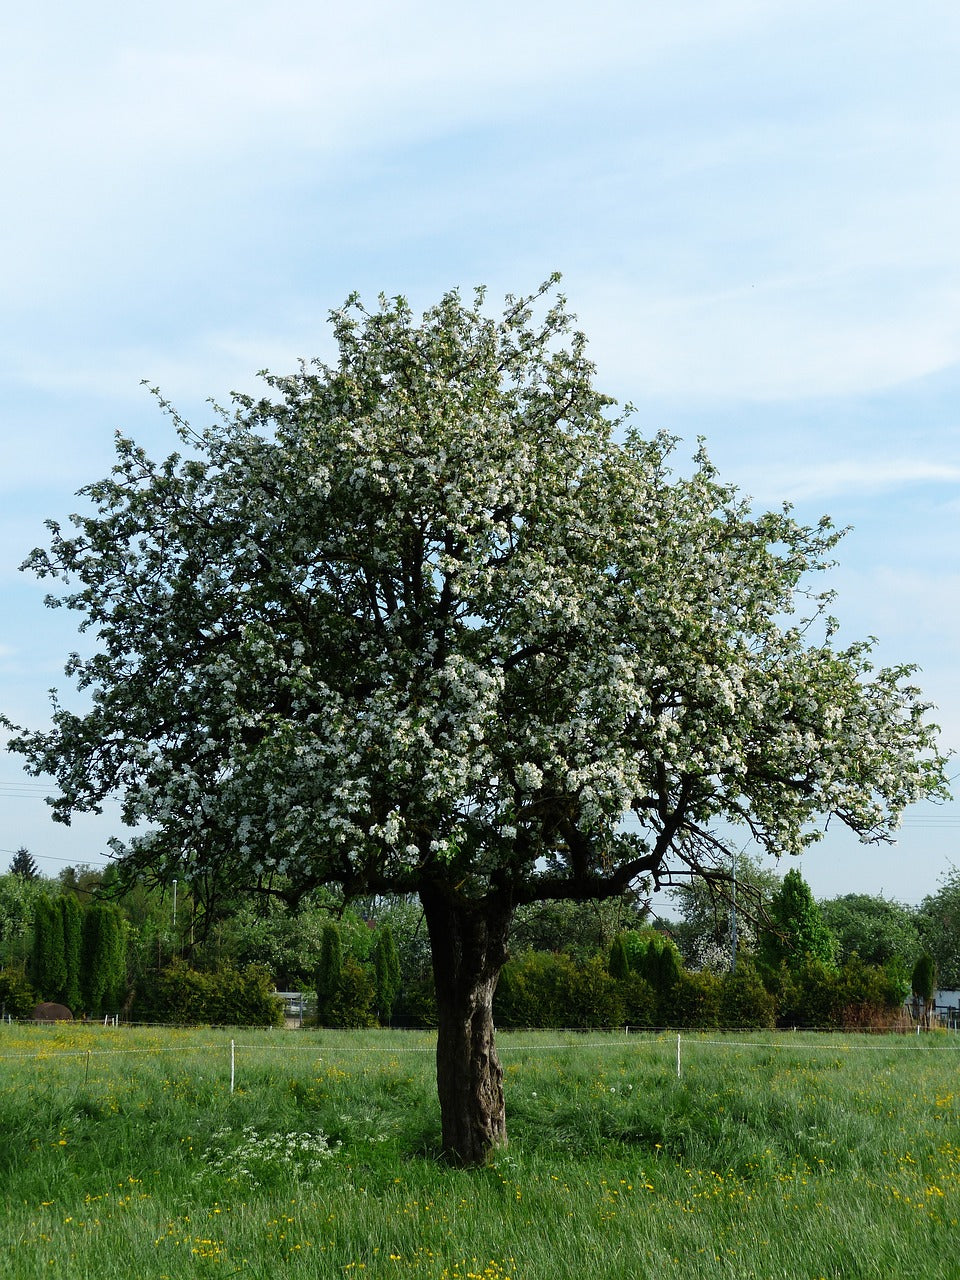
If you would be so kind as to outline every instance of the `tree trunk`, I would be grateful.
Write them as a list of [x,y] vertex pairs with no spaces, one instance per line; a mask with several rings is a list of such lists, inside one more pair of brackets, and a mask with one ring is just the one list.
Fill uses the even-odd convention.
[[438,1014],[437,1077],[444,1155],[462,1165],[473,1166],[484,1164],[496,1148],[507,1144],[502,1069],[495,1049],[492,1002],[500,972],[506,958],[506,936],[512,913],[494,900],[465,904],[441,888],[432,885],[420,891],[430,937]]

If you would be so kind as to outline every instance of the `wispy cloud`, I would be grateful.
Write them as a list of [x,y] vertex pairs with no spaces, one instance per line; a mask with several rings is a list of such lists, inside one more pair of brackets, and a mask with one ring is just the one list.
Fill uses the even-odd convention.
[[960,464],[946,463],[904,456],[873,459],[862,457],[815,460],[805,465],[767,467],[752,473],[749,469],[737,476],[740,487],[761,501],[779,501],[804,502],[845,496],[881,494],[916,485],[960,485]]

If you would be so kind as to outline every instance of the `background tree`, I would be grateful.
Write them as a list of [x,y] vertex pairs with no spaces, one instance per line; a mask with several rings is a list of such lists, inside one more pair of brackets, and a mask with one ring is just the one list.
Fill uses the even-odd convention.
[[9,873],[0,876],[0,964],[24,967],[31,951],[33,926],[37,899],[48,892],[47,887],[42,879],[31,880]]
[[86,1012],[95,1017],[117,1007],[122,1003],[126,982],[126,926],[120,910],[114,903],[95,901],[85,910],[83,918],[83,951],[82,994]]
[[10,866],[10,872],[15,875],[26,880],[35,880],[40,876],[34,858],[26,848],[22,846],[14,853]]
[[644,980],[653,992],[656,1000],[656,1017],[661,1026],[671,1021],[670,1015],[675,987],[683,968],[680,953],[674,942],[659,930],[648,927],[640,930],[632,930],[620,935],[630,970]]
[[895,959],[904,959],[911,967],[920,949],[918,925],[915,911],[900,903],[880,896],[867,894],[846,894],[830,899],[822,900],[818,903],[823,921],[836,940],[838,961],[845,962],[854,952],[867,964],[882,966]]
[[917,960],[912,971],[911,983],[912,991],[917,1007],[917,1018],[928,1023],[932,1012],[936,983],[936,971],[935,964],[929,953],[923,952]]
[[628,892],[616,898],[583,901],[567,900],[549,900],[531,903],[519,907],[511,923],[508,939],[511,954],[527,950],[548,951],[565,951],[580,959],[585,959],[608,950],[620,932],[641,927],[647,914],[647,903],[635,893]]
[[381,1020],[389,1025],[400,990],[401,975],[399,958],[393,933],[389,922],[384,922],[378,929],[373,953],[376,982],[376,999]]
[[64,983],[60,997],[65,1005],[72,1011],[79,1011],[81,1006],[82,967],[83,963],[83,912],[75,895],[68,893],[61,894],[57,902],[62,924],[64,968]]
[[918,908],[917,916],[918,926],[924,948],[933,958],[941,985],[945,989],[960,990],[960,869],[954,867],[944,876],[936,893],[925,897]]
[[608,962],[608,969],[611,976],[618,981],[624,981],[631,971],[630,964],[624,939],[622,934],[618,934],[611,945]]
[[561,300],[509,299],[499,322],[483,314],[481,290],[471,306],[450,292],[417,323],[404,300],[385,300],[370,314],[355,297],[332,316],[338,359],[267,379],[264,399],[242,397],[203,433],[175,419],[188,454],[157,463],[121,436],[113,474],[83,490],[91,509],[27,561],[36,573],[73,584],[61,602],[78,610],[99,641],[96,654],[69,663],[92,708],[81,716],[55,702],[49,731],[15,730],[11,746],[59,786],[52,810],[62,821],[118,793],[124,822],[147,830],[116,849],[129,873],[187,880],[209,912],[223,893],[266,892],[294,901],[327,882],[353,894],[417,894],[430,935],[438,1017],[437,1074],[444,1150],[465,1163],[481,1163],[506,1136],[502,1075],[493,1037],[492,1002],[516,908],[535,901],[609,899],[676,866],[697,871],[729,866],[728,823],[745,824],[764,849],[798,853],[819,837],[821,816],[832,814],[867,840],[886,839],[902,806],[943,790],[942,762],[909,668],[873,670],[868,642],[840,648],[811,576],[827,566],[839,536],[828,520],[804,527],[787,510],[759,515],[718,477],[702,449],[689,474],[670,474],[671,438],[643,439],[593,384],[593,368]]
[[879,896],[864,894],[848,894],[819,902],[824,923],[837,941],[837,961],[844,966],[855,956],[865,964],[882,968],[904,998],[909,994],[912,967],[921,949],[917,912],[902,904]]
[[342,942],[338,925],[329,921],[323,928],[319,961],[315,977],[315,983],[317,995],[317,1019],[322,1025],[331,1022],[333,1006],[339,993],[343,970]]
[[727,971],[731,968],[733,948],[732,928],[735,897],[737,928],[737,952],[752,955],[757,949],[758,924],[764,919],[771,899],[780,887],[783,877],[774,869],[762,864],[758,858],[742,851],[736,851],[730,860],[735,867],[735,885],[733,875],[690,878],[670,889],[670,897],[681,918],[664,923],[664,927],[676,943],[687,966],[695,970]]
[[46,1001],[61,1001],[67,975],[64,947],[63,918],[57,900],[46,893],[36,898],[30,976],[32,984]]
[[836,941],[824,922],[821,912],[806,882],[797,869],[791,869],[785,876],[779,889],[769,903],[769,925],[760,935],[760,950],[763,961],[772,969],[784,964],[789,968],[797,968],[809,960],[831,967],[836,960]]

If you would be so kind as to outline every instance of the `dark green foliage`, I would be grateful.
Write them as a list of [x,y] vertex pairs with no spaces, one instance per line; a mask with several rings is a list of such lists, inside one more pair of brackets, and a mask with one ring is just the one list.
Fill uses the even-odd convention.
[[864,964],[857,956],[851,956],[839,970],[809,956],[801,965],[791,967],[784,964],[769,981],[777,1003],[777,1021],[780,1026],[815,1029],[839,1029],[845,1027],[880,1029],[893,1025],[901,1013],[901,995],[897,985],[883,968]]
[[937,892],[924,898],[916,914],[923,947],[933,959],[940,982],[945,989],[960,989],[960,868],[953,867],[949,874],[945,876]]
[[83,913],[78,900],[73,894],[61,894],[58,903],[62,923],[65,972],[65,980],[61,995],[62,1002],[73,1011],[78,1011],[81,1007],[81,980],[83,957]]
[[34,941],[30,973],[31,982],[43,1000],[59,1001],[63,991],[67,976],[64,954],[63,920],[57,901],[44,894],[37,899],[34,918]]
[[510,929],[509,942],[511,952],[518,955],[529,950],[544,951],[564,951],[580,961],[608,950],[614,938],[623,931],[641,927],[646,908],[631,893],[606,900],[581,902],[569,900],[551,900],[527,904],[518,909]]
[[22,879],[29,880],[37,880],[40,874],[33,857],[26,848],[21,846],[15,853],[10,864],[10,872]]
[[367,916],[375,921],[378,931],[388,924],[393,936],[399,964],[399,989],[392,1011],[393,1025],[411,1027],[435,1027],[437,1022],[436,998],[430,944],[422,908],[419,902],[411,897],[398,896],[371,900],[367,905]]
[[623,1025],[625,1021],[625,1012],[620,986],[611,975],[603,958],[597,955],[576,966],[574,970],[568,1019],[557,1024],[578,1028],[606,1028]]
[[208,972],[197,971],[178,961],[159,972],[148,976],[136,992],[132,1013],[135,1020],[190,1025],[277,1026],[282,1025],[283,1005],[274,993],[271,975],[261,966],[247,966],[243,971],[229,968]]
[[837,958],[842,964],[855,952],[865,964],[881,966],[899,958],[911,967],[921,948],[916,913],[910,908],[898,902],[869,894],[847,894],[818,903],[824,922],[836,939],[838,948]]
[[7,873],[0,876],[0,966],[8,968],[23,967],[28,961],[31,949],[37,898],[44,892],[43,881],[32,881]]
[[504,1027],[565,1028],[583,1029],[627,1025],[648,1026],[653,1024],[657,1000],[648,983],[637,974],[631,973],[619,981],[612,976],[602,957],[596,956],[580,962],[562,953],[532,951],[510,960],[502,972],[494,1006],[497,1024]]
[[679,951],[673,941],[664,934],[652,928],[627,931],[622,937],[630,969],[647,983],[655,995],[657,1004],[655,1017],[658,1025],[672,1025],[672,994],[683,968]]
[[359,963],[353,956],[347,956],[341,966],[336,992],[326,1003],[323,1024],[332,1027],[348,1029],[366,1028],[375,1025],[374,1006],[376,994],[374,980],[367,968]]
[[5,968],[0,970],[0,1016],[23,1020],[30,1017],[33,1009],[38,1002],[37,995],[21,968]]
[[676,945],[664,934],[652,928],[647,928],[640,930],[631,930],[621,936],[631,969],[646,979],[657,992],[668,992],[682,970],[682,961]]
[[411,977],[404,977],[401,992],[394,1010],[394,1025],[415,1028],[431,1028],[437,1026],[437,1008],[435,986],[431,970],[425,967],[415,970]]
[[569,956],[562,953],[532,951],[510,960],[502,971],[494,1002],[494,1013],[498,1025],[509,1027],[556,1027],[573,1025],[572,1013],[577,974],[577,963]]
[[836,941],[825,924],[820,910],[808,886],[798,871],[794,869],[786,874],[778,891],[773,895],[769,905],[770,927],[762,932],[759,940],[761,957],[765,965],[774,970],[784,963],[790,968],[800,968],[809,959],[829,967],[833,965],[836,949]]
[[96,1018],[107,1011],[116,1011],[123,1002],[126,991],[126,923],[118,907],[110,902],[94,902],[85,911],[83,921],[83,949],[82,994],[86,1013]]
[[322,935],[320,955],[315,982],[317,997],[317,1020],[322,1025],[332,1025],[333,1007],[338,995],[343,968],[342,942],[338,926],[330,921],[324,927]]
[[631,971],[626,948],[622,934],[618,934],[611,946],[608,964],[608,968],[611,975],[616,981],[621,982],[627,978]]
[[776,1005],[774,997],[765,987],[757,971],[746,958],[739,963],[736,971],[724,974],[721,978],[720,1025],[725,1028],[740,1029],[771,1028],[775,1025]]
[[911,977],[911,987],[914,997],[926,1005],[933,999],[936,983],[936,972],[934,962],[929,953],[923,953],[917,960],[914,966]]
[[922,949],[917,914],[912,908],[882,897],[865,894],[849,894],[821,902],[820,906],[824,921],[837,940],[837,958],[844,967],[855,957],[868,966],[882,968],[896,992],[895,1003],[900,1004],[910,993],[911,972],[917,956]]
[[399,957],[390,924],[386,922],[378,930],[373,953],[376,984],[376,998],[379,1017],[382,1023],[389,1025],[400,990],[401,978]]
[[504,1027],[552,1027],[566,1025],[568,1021],[575,964],[572,958],[562,953],[529,951],[508,961],[502,970],[494,1001],[494,1013],[497,1024]]
[[886,967],[866,963],[856,953],[847,959],[836,978],[837,990],[835,1013],[837,1025],[849,1028],[881,1029],[891,1025],[901,1013],[904,993],[899,979],[891,974]]
[[655,1027],[658,1023],[658,999],[650,984],[638,974],[631,971],[618,985],[619,993],[622,1003],[622,1016],[624,1024],[634,1027]]
[[784,962],[770,982],[777,1002],[777,1020],[779,1026],[803,1028],[827,1028],[834,1025],[836,1014],[835,972],[823,962],[807,956],[799,963],[791,966]]
[[722,982],[718,976],[709,972],[696,972],[682,971],[671,989],[669,1000],[658,1004],[658,1012],[662,1013],[664,1025],[680,1028],[714,1029],[720,1026],[722,1019]]

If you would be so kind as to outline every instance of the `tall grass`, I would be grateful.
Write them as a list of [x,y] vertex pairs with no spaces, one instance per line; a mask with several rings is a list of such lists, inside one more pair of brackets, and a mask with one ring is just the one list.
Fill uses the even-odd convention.
[[[0,1175],[4,1189],[0,1275],[154,1279],[237,1274],[252,1277],[428,1277],[446,1280],[545,1280],[599,1274],[620,1277],[955,1277],[960,1229],[960,1040],[946,1036],[865,1038],[794,1035],[685,1037],[678,1080],[675,1037],[502,1035],[511,1143],[488,1168],[466,1173],[440,1162],[432,1038],[418,1033],[238,1032],[11,1026],[0,1029]],[[235,1039],[235,1091],[230,1093],[230,1039]]]

